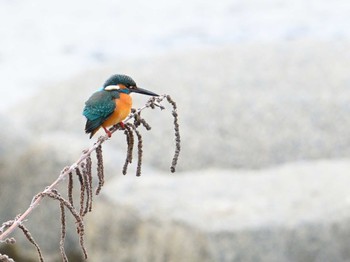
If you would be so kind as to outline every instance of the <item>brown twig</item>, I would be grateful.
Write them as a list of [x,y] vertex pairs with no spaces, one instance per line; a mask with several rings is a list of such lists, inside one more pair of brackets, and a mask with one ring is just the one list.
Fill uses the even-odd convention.
[[132,159],[133,157],[132,152],[133,154],[134,138],[133,131],[130,126],[132,125],[129,123],[128,122],[125,126],[124,134],[126,135],[127,145],[127,153],[124,165],[122,171],[123,175],[126,175],[127,171],[127,168],[130,163],[132,163]]
[[43,192],[38,194],[41,196],[47,196],[53,199],[57,200],[69,210],[76,220],[77,234],[78,232],[80,245],[81,246],[85,259],[87,258],[87,253],[84,244],[84,230],[85,232],[84,226],[83,219],[73,206],[66,200],[58,194],[56,190],[53,189],[51,192]]
[[104,184],[104,171],[103,162],[102,147],[100,144],[99,147],[96,148],[97,166],[97,174],[99,182],[98,186],[95,193],[97,195],[100,193],[101,189]]
[[71,205],[74,206],[73,201],[73,176],[71,171],[68,175],[69,176],[68,183],[68,198]]
[[68,262],[68,259],[66,255],[64,245],[66,233],[66,227],[65,210],[64,205],[61,201],[60,203],[61,219],[61,229],[60,246],[60,250],[62,258],[62,259],[64,262]]
[[[88,200],[89,198],[88,207],[88,212],[91,212],[92,210],[93,195],[92,180],[92,164],[91,155],[89,155],[86,159],[86,173],[85,171],[86,178],[88,182]],[[98,146],[96,149],[97,150]]]
[[140,176],[141,174],[142,157],[143,151],[142,147],[143,147],[142,135],[141,134],[134,125],[131,124],[131,126],[133,129],[137,137],[138,141],[138,154],[136,176]]
[[168,102],[172,105],[173,109],[172,114],[174,118],[174,122],[175,140],[175,152],[173,157],[172,164],[170,168],[171,172],[174,174],[177,163],[179,155],[181,148],[180,144],[181,140],[180,136],[178,120],[177,106],[174,100],[168,95],[166,97]]
[[147,123],[145,119],[141,117],[141,113],[139,111],[139,113],[134,115],[134,123],[135,127],[137,127],[141,125],[142,124],[146,129],[147,130],[151,130],[151,126]]
[[89,192],[93,189],[91,189],[88,176],[88,172],[86,167],[86,163],[84,162],[85,163],[81,163],[82,171],[82,175],[84,183],[84,188],[86,191],[86,198],[85,207],[83,212],[83,216],[84,216],[88,213],[91,200],[90,197],[93,195]]
[[78,177],[80,184],[80,216],[83,216],[84,214],[84,207],[85,191],[85,184],[83,175],[82,175],[80,170],[77,166],[76,170],[76,174]]
[[41,250],[39,246],[34,239],[27,228],[21,223],[19,224],[18,225],[18,226],[22,231],[30,243],[32,243],[35,247],[37,251],[39,258],[40,261],[43,262],[44,260],[43,256],[42,255]]

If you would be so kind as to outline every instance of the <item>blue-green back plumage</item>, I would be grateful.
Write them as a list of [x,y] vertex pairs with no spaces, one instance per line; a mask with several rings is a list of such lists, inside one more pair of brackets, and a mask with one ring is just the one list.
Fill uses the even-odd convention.
[[114,112],[116,105],[114,99],[119,98],[119,93],[116,91],[106,91],[102,90],[96,92],[86,101],[84,111],[83,109],[83,114],[87,119],[85,130],[86,133],[91,133],[91,137],[93,135],[95,130],[99,128],[106,119]]

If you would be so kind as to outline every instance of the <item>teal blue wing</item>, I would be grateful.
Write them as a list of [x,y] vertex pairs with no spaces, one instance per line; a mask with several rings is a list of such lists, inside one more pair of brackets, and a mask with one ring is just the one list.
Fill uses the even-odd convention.
[[91,133],[90,139],[97,130],[108,117],[114,112],[116,105],[114,99],[109,92],[105,91],[98,91],[91,96],[85,103],[85,107],[83,111],[83,114],[87,119],[85,130],[86,133]]

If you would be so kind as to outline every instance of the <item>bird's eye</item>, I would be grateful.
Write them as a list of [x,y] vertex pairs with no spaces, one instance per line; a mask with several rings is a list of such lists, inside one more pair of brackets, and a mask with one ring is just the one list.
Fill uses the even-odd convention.
[[118,85],[110,85],[104,88],[104,89],[108,91],[115,90],[119,90],[120,88],[120,86]]

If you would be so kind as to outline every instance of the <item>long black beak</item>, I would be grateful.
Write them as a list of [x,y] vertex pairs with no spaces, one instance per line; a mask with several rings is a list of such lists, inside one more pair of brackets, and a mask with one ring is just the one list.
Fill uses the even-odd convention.
[[145,89],[144,89],[138,87],[130,89],[131,92],[138,93],[151,96],[160,96],[157,94],[152,92]]

